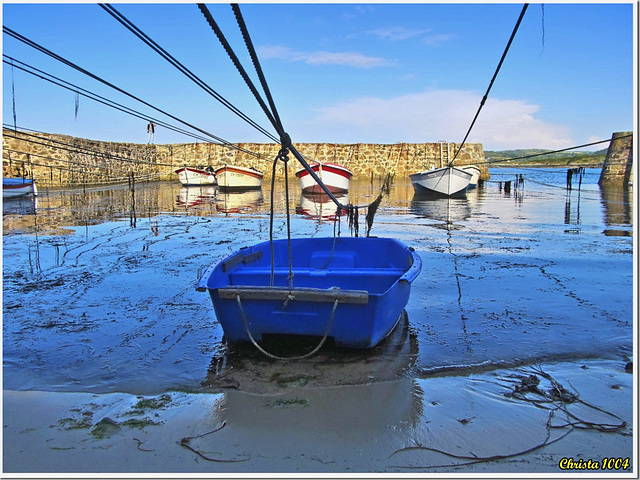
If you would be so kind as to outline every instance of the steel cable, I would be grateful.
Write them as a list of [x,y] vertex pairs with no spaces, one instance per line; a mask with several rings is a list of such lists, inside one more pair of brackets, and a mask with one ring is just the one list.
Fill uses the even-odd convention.
[[466,141],[487,99],[488,95],[499,72],[506,57],[508,51],[515,36],[521,22],[527,9],[529,4],[524,4],[519,17],[513,30],[510,38],[492,78],[485,94],[482,99],[479,107],[463,140],[459,148],[448,165],[451,166],[454,162],[460,152]]
[[213,97],[223,105],[253,127],[274,141],[278,141],[277,138],[250,118],[197,76],[146,34],[110,4],[98,4],[102,8],[115,18],[119,22],[181,72]]

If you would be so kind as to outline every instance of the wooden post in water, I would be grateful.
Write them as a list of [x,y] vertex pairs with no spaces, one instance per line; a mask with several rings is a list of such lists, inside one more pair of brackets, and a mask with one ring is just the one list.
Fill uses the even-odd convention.
[[613,134],[605,159],[598,184],[602,187],[612,186],[625,187],[629,185],[632,181],[633,153],[633,132],[618,132]]

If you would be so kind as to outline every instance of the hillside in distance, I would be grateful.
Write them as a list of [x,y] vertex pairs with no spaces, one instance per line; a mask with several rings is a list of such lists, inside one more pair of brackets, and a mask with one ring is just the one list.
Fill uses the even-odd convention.
[[553,150],[537,149],[515,149],[513,150],[495,151],[485,150],[485,155],[487,162],[498,165],[523,166],[545,166],[568,167],[600,167],[603,165],[607,151],[607,149],[592,152],[576,151],[558,152],[545,154]]

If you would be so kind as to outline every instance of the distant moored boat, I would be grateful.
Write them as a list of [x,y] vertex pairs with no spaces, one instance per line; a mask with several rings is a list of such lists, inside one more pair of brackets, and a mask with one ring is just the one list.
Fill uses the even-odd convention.
[[[317,163],[313,163],[309,165],[318,176],[332,193],[342,193],[348,191],[350,179],[353,175],[351,171],[340,165],[332,163],[327,163],[321,164]],[[302,191],[306,193],[320,193],[325,192],[313,178],[306,169],[302,168],[296,172],[296,176],[300,179]]]
[[263,173],[253,168],[247,168],[238,166],[224,165],[223,166],[216,168],[214,172],[217,178],[219,188],[229,190],[258,189],[262,187]]
[[472,174],[471,180],[470,180],[469,184],[469,188],[474,188],[477,186],[480,176],[481,172],[480,168],[474,165],[469,165],[459,167],[463,170],[468,172]]
[[175,171],[178,176],[181,183],[186,186],[197,185],[216,185],[217,183],[215,174],[212,167],[207,167],[205,170],[187,167],[183,167]]

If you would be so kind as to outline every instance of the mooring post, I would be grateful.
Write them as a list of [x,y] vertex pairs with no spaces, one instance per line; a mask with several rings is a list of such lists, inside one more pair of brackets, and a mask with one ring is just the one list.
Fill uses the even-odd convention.
[[598,184],[601,186],[613,186],[626,187],[631,183],[632,179],[633,155],[633,132],[618,132],[613,134],[605,159]]

